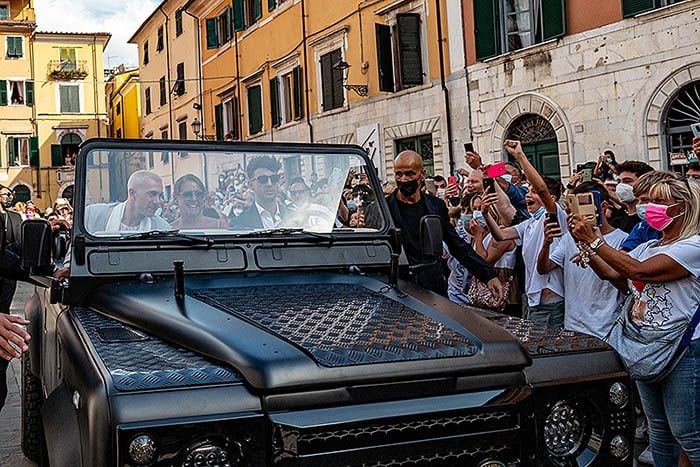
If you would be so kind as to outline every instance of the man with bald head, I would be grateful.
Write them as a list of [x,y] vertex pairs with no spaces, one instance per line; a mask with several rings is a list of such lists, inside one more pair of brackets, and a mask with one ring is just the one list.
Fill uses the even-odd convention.
[[129,178],[127,184],[128,194],[125,202],[108,204],[93,204],[86,207],[85,212],[85,225],[90,233],[105,232],[128,232],[158,230],[171,228],[168,222],[156,214],[162,203],[163,193],[163,183],[160,175],[144,170],[140,170],[133,173]]
[[[443,200],[421,191],[426,176],[422,159],[416,152],[408,150],[400,153],[394,161],[394,176],[397,189],[386,198],[395,226],[401,230],[402,244],[410,265],[424,263],[421,253],[419,240],[420,220],[427,215],[436,215],[440,217],[443,231],[443,239],[451,255],[464,265],[471,274],[486,283],[495,297],[501,297],[503,292],[502,286],[493,268],[474,252],[471,246],[460,238],[449,220],[447,208]],[[447,295],[447,284],[440,265],[418,272],[418,285],[445,296]]]

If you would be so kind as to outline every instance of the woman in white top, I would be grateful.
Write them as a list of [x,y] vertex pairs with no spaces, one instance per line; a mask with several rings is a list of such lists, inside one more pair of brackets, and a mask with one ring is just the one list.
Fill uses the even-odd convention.
[[[686,181],[664,180],[653,184],[650,190],[651,203],[647,207],[645,218],[651,227],[661,232],[663,238],[642,244],[627,254],[605,244],[578,215],[570,219],[570,231],[575,239],[589,246],[592,252],[591,264],[599,275],[622,288],[626,287],[634,295],[635,301],[630,316],[640,329],[647,329],[661,332],[689,322],[700,305],[700,186]],[[655,467],[677,466],[680,445],[693,465],[700,465],[700,326],[693,333],[690,344],[682,358],[668,375],[657,383],[637,382],[643,406],[649,420],[650,441]]]

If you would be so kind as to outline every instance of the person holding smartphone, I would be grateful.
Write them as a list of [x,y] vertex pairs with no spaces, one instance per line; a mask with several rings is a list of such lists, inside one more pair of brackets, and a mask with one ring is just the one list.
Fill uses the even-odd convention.
[[[615,158],[613,151],[607,149],[604,153],[599,156],[597,163],[593,171],[593,176],[601,180],[604,180],[618,174],[617,164]],[[583,181],[589,181],[588,179]]]

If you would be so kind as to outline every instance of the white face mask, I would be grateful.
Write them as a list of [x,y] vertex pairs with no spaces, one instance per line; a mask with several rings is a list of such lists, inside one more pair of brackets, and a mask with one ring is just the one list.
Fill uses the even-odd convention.
[[635,200],[635,196],[633,191],[633,187],[631,185],[623,183],[619,183],[616,187],[615,191],[618,198],[622,203],[629,203]]

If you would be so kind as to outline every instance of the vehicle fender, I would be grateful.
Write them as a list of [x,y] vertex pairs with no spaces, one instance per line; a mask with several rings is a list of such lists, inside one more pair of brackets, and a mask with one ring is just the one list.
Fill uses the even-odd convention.
[[43,326],[44,315],[40,299],[37,291],[25,304],[24,311],[25,317],[30,323],[26,329],[31,337],[29,344],[29,355],[32,374],[41,378],[40,358],[42,346]]
[[81,447],[79,425],[76,413],[72,403],[70,390],[64,384],[60,384],[49,396],[43,404],[41,411],[46,441],[48,458],[51,466],[62,467],[72,467],[82,465]]

